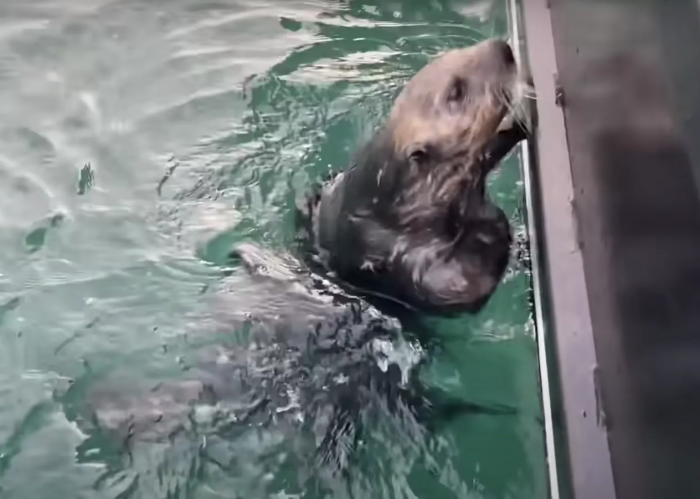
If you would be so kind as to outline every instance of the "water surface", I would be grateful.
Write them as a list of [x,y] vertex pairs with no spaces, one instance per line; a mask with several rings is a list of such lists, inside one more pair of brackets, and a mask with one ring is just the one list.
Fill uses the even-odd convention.
[[[320,176],[343,167],[355,149],[385,117],[400,87],[436,52],[507,34],[506,0],[460,2],[411,0],[396,1],[4,0],[0,5],[0,432],[0,495],[4,498],[103,497],[107,498],[322,497],[329,492],[298,487],[298,471],[262,455],[279,445],[277,433],[251,432],[245,442],[211,444],[204,436],[167,443],[141,443],[128,454],[107,438],[92,438],[71,411],[82,403],[87,389],[104,379],[117,380],[125,389],[143,379],[178,379],[187,368],[197,340],[206,330],[212,291],[222,279],[228,249],[234,242],[253,241],[268,249],[284,251],[292,238],[291,206],[294,196]],[[384,456],[366,455],[354,473],[354,497],[546,498],[546,476],[537,379],[536,347],[527,298],[530,279],[516,257],[488,308],[479,316],[434,324],[447,349],[435,355],[426,376],[445,390],[471,400],[490,400],[519,407],[519,417],[464,415],[427,440],[421,456],[408,455],[400,442],[386,441]],[[491,192],[522,234],[522,190],[515,155],[491,178]]]

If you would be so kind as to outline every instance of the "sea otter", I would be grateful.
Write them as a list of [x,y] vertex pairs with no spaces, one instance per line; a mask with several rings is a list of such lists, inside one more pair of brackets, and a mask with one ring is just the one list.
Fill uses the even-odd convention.
[[[128,394],[117,380],[113,391],[85,376],[62,397],[67,416],[99,441],[103,432],[120,436],[126,442],[167,439],[183,433],[235,440],[262,427],[281,432],[299,445],[295,456],[310,460],[307,469],[314,473],[345,473],[364,424],[386,414],[402,424],[400,440],[418,440],[424,427],[437,424],[454,414],[473,411],[507,415],[518,413],[514,407],[452,399],[425,386],[418,377],[420,363],[425,357],[420,343],[406,337],[401,324],[358,297],[352,296],[301,264],[250,244],[239,244],[232,253],[240,263],[213,296],[222,335],[212,338],[206,354],[181,378]],[[352,168],[306,198],[299,212],[300,226],[327,266],[342,278],[371,291],[423,310],[437,311],[479,310],[493,291],[508,261],[510,233],[505,214],[487,199],[484,177],[526,134],[518,119],[505,124],[503,120],[513,110],[518,78],[512,52],[505,42],[490,40],[469,48],[447,52],[420,71],[408,84],[396,102],[388,121],[358,156]]]
[[430,313],[449,314],[480,311],[494,292],[508,264],[511,242],[509,222],[503,211],[489,199],[485,187],[487,175],[528,132],[518,99],[525,82],[520,74],[511,48],[504,40],[490,39],[470,47],[448,51],[430,62],[409,81],[396,100],[387,121],[358,153],[349,169],[336,175],[321,186],[315,185],[297,204],[298,240],[308,263],[322,265],[342,282],[367,295],[391,300],[412,309]]

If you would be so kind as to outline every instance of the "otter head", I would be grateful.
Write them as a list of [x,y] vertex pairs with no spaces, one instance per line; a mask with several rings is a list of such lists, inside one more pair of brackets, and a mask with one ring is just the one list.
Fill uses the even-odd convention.
[[[394,148],[392,155],[396,164],[403,165],[404,171],[401,176],[408,184],[403,186],[407,193],[413,192],[425,202],[441,204],[458,195],[471,185],[483,185],[483,178],[488,171],[489,152],[504,124],[504,119],[514,108],[513,102],[520,81],[517,65],[511,48],[505,41],[490,39],[467,48],[452,50],[434,59],[411,79],[396,100],[387,124]],[[511,140],[513,146],[519,140]],[[521,126],[514,122],[511,126]]]

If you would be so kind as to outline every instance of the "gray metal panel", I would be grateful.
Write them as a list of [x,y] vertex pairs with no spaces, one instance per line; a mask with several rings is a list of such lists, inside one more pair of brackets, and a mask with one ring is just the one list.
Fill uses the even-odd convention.
[[554,372],[558,373],[562,406],[558,409],[566,432],[564,445],[559,444],[558,448],[568,450],[568,456],[557,455],[557,459],[569,464],[569,480],[562,480],[562,487],[568,485],[572,490],[562,491],[563,497],[573,493],[577,499],[614,499],[615,495],[605,425],[605,418],[599,403],[596,387],[597,362],[590,317],[582,257],[580,249],[573,203],[573,190],[563,113],[556,103],[556,68],[550,18],[546,0],[523,0],[523,8],[528,62],[538,96],[537,110],[538,122],[533,167],[534,171],[533,186],[540,218],[533,221],[542,240],[540,244],[543,270],[547,278],[547,310],[543,334],[556,335],[550,342],[554,348]]
[[[549,0],[559,80],[564,95],[564,114],[578,229],[582,251],[603,405],[607,417],[608,439],[618,499],[700,498],[700,202],[697,185],[700,156],[700,20],[695,0]],[[589,333],[557,326],[570,320],[559,315],[582,314],[586,304],[571,304],[573,313],[556,304],[559,289],[569,289],[552,273],[553,307],[576,497],[598,499],[614,496],[594,491],[588,482],[592,476],[607,476],[604,463],[597,470],[582,439],[588,430],[572,413],[580,396],[580,405],[589,405],[589,385],[573,382],[571,371],[583,373],[591,360],[587,351],[577,361],[568,351],[576,335]],[[568,169],[567,161],[550,152],[551,134],[561,134],[558,118],[544,113],[550,89],[540,93],[540,147],[543,199],[549,189],[564,189],[551,171]],[[527,0],[523,3],[530,20],[527,33],[533,67],[548,43],[531,44],[545,28],[532,19],[545,0]],[[567,210],[564,199],[544,209]],[[547,250],[561,244],[547,234]]]

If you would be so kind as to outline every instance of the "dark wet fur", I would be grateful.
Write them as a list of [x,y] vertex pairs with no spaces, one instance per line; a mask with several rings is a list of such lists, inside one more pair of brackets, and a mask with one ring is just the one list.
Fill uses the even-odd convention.
[[[397,275],[397,267],[387,269],[375,268],[371,271],[363,270],[361,260],[369,249],[362,244],[366,237],[357,232],[375,230],[376,224],[350,224],[347,215],[365,201],[367,196],[374,195],[378,198],[377,218],[369,221],[379,223],[391,228],[398,224],[390,218],[381,218],[382,204],[392,204],[400,192],[377,192],[375,180],[379,166],[388,171],[383,176],[389,184],[392,173],[400,176],[400,170],[406,166],[396,157],[386,137],[381,132],[362,151],[354,163],[366,165],[364,169],[351,168],[346,174],[344,189],[351,193],[332,207],[333,212],[325,216],[330,220],[335,218],[336,238],[333,245],[343,250],[330,255],[325,263],[317,251],[318,236],[313,227],[324,185],[334,180],[337,174],[328,176],[312,187],[296,207],[296,220],[298,253],[312,269],[327,276],[340,285],[360,295],[381,310],[415,326],[420,324],[420,315],[425,312],[446,316],[466,312],[478,312],[489,299],[490,295],[469,303],[452,306],[427,300],[416,300],[410,290],[412,275]],[[447,210],[443,222],[448,231],[461,230],[467,232],[481,229],[491,232],[498,242],[493,245],[481,245],[477,242],[467,241],[460,247],[436,244],[436,253],[459,255],[454,253],[464,250],[463,258],[477,260],[481,263],[480,271],[500,280],[508,264],[512,239],[506,215],[487,198],[485,191],[485,177],[513,148],[517,143],[526,138],[526,132],[523,127],[517,125],[510,129],[499,132],[489,145],[481,161],[482,176],[480,181],[471,186],[465,184],[464,197],[456,201],[453,209]],[[481,220],[471,220],[467,212],[473,209],[469,204],[472,193],[479,197],[479,210],[487,215]],[[383,243],[387,251],[394,243],[399,231],[392,231]],[[399,267],[398,272],[407,273],[411,271],[411,267]]]

